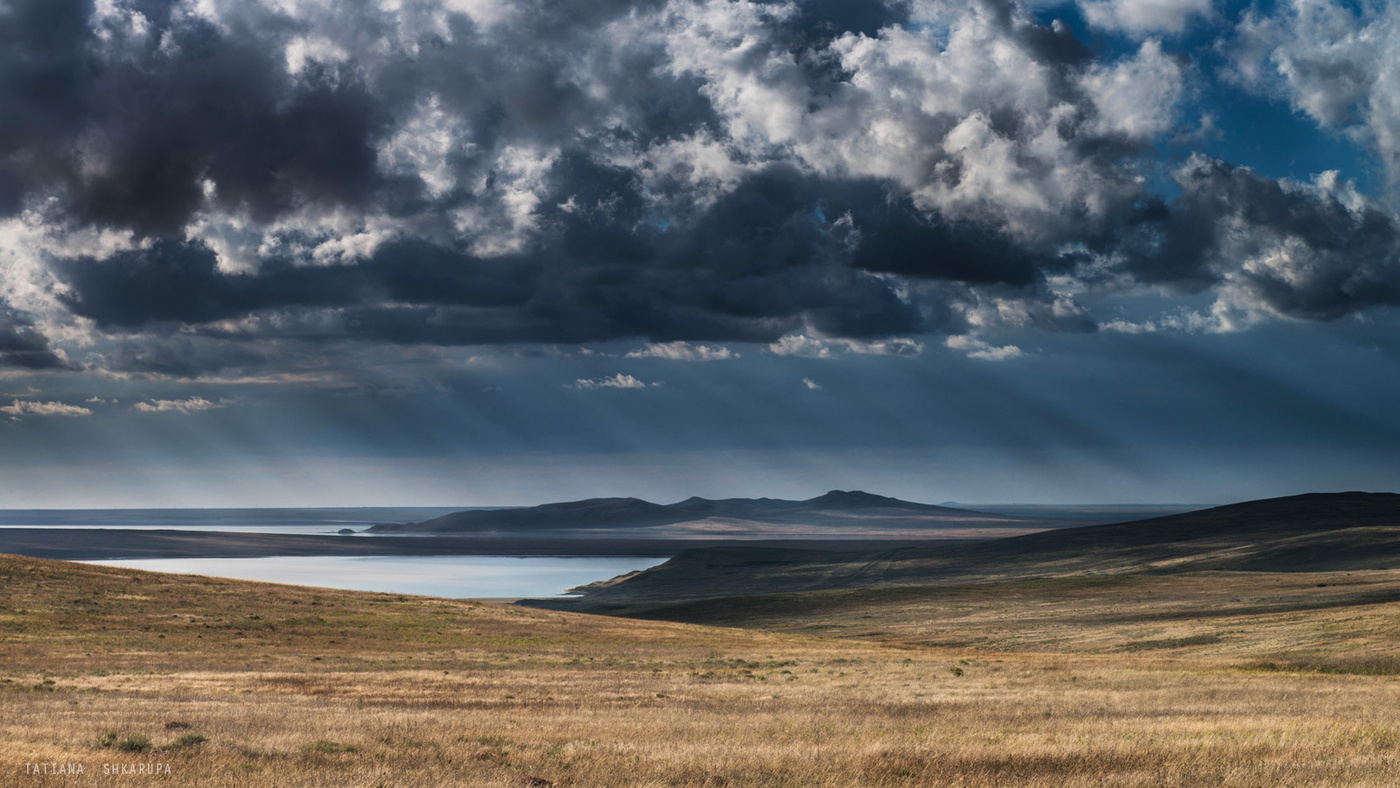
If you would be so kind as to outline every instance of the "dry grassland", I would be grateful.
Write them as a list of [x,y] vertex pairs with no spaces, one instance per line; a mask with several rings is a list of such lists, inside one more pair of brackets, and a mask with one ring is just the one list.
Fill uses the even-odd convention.
[[[0,560],[0,785],[9,786],[623,786],[1376,786],[1400,783],[1400,683],[1384,669],[1400,606],[1383,598],[1397,581],[1381,572],[1345,593],[1302,583],[1258,591],[1259,577],[1230,576],[1206,594],[1205,578],[1143,578],[1135,586],[1020,584],[872,604],[862,613],[853,602],[804,627],[889,640],[885,643],[556,613],[485,604],[160,575],[28,559]],[[168,764],[170,775],[103,775],[105,764]],[[1192,639],[1192,633],[1241,629],[1253,620],[1270,623],[1267,635]],[[26,775],[26,764],[83,764],[82,776]],[[1360,651],[1362,662],[1324,664],[1314,658],[1331,649]],[[1272,611],[1240,609],[1244,599],[1275,600]],[[1129,591],[1157,595],[1156,603],[1132,602]],[[770,626],[793,620],[770,610]],[[1169,617],[1140,620],[1153,607]]]
[[1061,577],[949,585],[825,591],[746,597],[742,603],[704,601],[634,609],[632,615],[694,623],[985,652],[1030,652],[1094,655],[1166,653],[1203,664],[1381,675],[1400,674],[1400,570],[1320,573],[1213,572]]

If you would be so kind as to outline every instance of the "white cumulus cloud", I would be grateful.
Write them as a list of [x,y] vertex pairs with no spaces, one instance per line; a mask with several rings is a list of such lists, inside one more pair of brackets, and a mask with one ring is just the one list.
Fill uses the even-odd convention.
[[581,390],[591,390],[607,388],[618,389],[643,389],[649,386],[653,387],[662,385],[661,382],[646,383],[631,375],[620,373],[614,375],[593,379],[579,379],[573,384],[574,388]]
[[830,343],[825,340],[813,338],[803,334],[782,336],[778,341],[768,345],[768,350],[776,355],[826,359],[833,357]]
[[136,410],[143,412],[178,412],[184,414],[189,414],[195,412],[219,409],[231,404],[229,400],[210,401],[202,397],[195,396],[185,399],[172,400],[160,399],[138,402],[132,407]]
[[956,335],[948,337],[945,341],[945,345],[951,349],[963,351],[971,358],[992,361],[1003,361],[1023,356],[1023,351],[1015,345],[1008,345],[997,347],[974,335]]
[[768,345],[768,351],[776,355],[822,359],[834,358],[837,351],[859,355],[916,356],[923,352],[923,344],[912,339],[896,337],[870,341],[836,338],[813,337],[805,334],[792,334],[781,337],[778,341]]
[[690,361],[699,362],[725,360],[737,358],[738,354],[723,346],[712,346],[681,341],[653,343],[625,354],[627,358],[656,358],[677,361]]
[[93,411],[88,408],[55,401],[44,402],[21,400],[15,399],[11,405],[0,407],[0,411],[8,414],[13,418],[19,418],[25,416],[61,416],[74,417],[91,415]]
[[1151,39],[1142,44],[1136,56],[1111,65],[1091,68],[1080,82],[1097,107],[1099,130],[1105,133],[1116,133],[1137,139],[1148,139],[1173,129],[1177,103],[1183,90],[1182,68],[1174,59],[1164,54],[1160,42]]
[[1279,3],[1272,15],[1253,10],[1245,14],[1235,31],[1234,54],[1235,77],[1239,82],[1262,93],[1283,98],[1322,127],[1337,129],[1377,151],[1393,182],[1400,182],[1400,6],[1389,3],[1346,3],[1335,0],[1294,0]]
[[1182,32],[1194,17],[1209,15],[1212,11],[1212,0],[1086,0],[1078,4],[1086,20],[1093,27],[1138,35]]

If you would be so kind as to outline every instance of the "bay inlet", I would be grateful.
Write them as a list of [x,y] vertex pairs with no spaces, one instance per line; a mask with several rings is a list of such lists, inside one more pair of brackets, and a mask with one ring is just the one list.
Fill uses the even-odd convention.
[[[459,598],[557,597],[567,589],[657,565],[667,559],[664,555],[549,555],[536,544],[523,551],[531,555],[430,554],[408,555],[304,554],[237,557],[217,555],[140,556],[136,534],[205,535],[205,542],[221,534],[323,537],[351,532],[356,541],[384,539],[366,530],[377,523],[422,521],[467,507],[368,507],[362,508],[135,509],[0,510],[0,535],[42,532],[69,548],[52,557],[76,559],[87,563],[155,571],[342,589]],[[130,535],[135,555],[113,548],[83,555],[84,549],[120,534]],[[390,537],[389,542],[414,541],[409,537]],[[330,546],[345,547],[339,538]]]
[[166,558],[83,561],[92,564],[154,571],[342,589],[454,598],[491,598],[550,597],[563,595],[567,589],[658,565],[667,559],[660,557],[597,557],[444,555],[440,556],[276,556],[249,558]]

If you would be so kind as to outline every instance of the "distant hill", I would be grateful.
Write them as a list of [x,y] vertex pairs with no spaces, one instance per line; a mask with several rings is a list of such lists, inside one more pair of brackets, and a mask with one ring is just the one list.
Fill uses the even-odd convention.
[[600,610],[660,602],[806,590],[962,583],[1013,578],[1216,570],[1287,572],[1400,568],[1400,494],[1350,492],[1303,495],[1247,502],[1187,513],[1124,523],[1049,530],[1010,538],[959,544],[844,553],[735,546],[689,549],[659,566],[631,578],[590,591],[578,608]]
[[666,506],[634,498],[600,498],[514,509],[461,511],[419,523],[376,525],[369,530],[376,532],[431,534],[493,534],[497,533],[631,531],[646,529],[669,534],[690,534],[787,536],[837,532],[852,534],[885,533],[911,534],[933,529],[1022,527],[1025,531],[1048,527],[1035,518],[993,514],[911,502],[859,491],[832,491],[818,497],[800,501],[764,498],[709,499],[694,497]]
[[517,531],[567,529],[630,528],[647,527],[675,522],[683,516],[669,507],[634,498],[598,498],[571,502],[545,504],[526,508],[460,511],[419,523],[375,525],[368,530],[381,532],[455,533],[477,531]]

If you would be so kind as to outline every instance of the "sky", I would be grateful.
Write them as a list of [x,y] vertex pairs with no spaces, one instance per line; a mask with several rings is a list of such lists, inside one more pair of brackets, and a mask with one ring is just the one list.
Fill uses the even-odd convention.
[[513,505],[623,494],[666,503],[694,495],[806,498],[833,489],[858,489],[925,502],[1218,503],[1313,491],[1400,488],[1400,6],[1368,0],[1021,0],[353,0],[0,0],[0,508],[210,506]]

